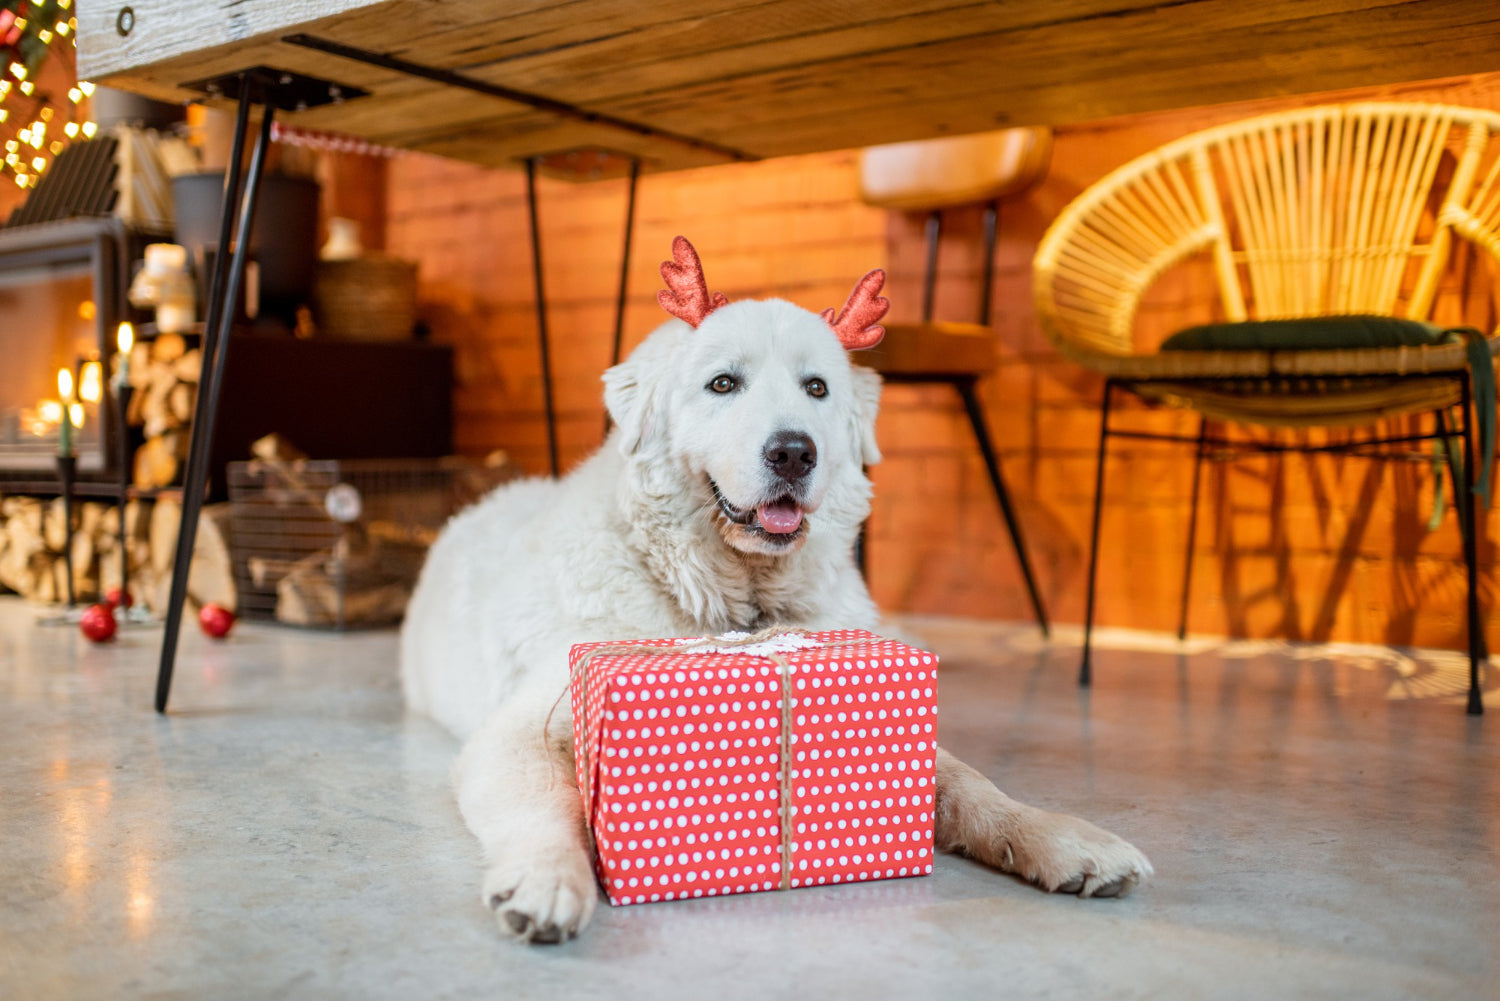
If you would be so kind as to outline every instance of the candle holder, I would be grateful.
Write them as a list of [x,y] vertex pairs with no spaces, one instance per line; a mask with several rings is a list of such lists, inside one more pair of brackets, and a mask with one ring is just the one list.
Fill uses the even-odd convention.
[[77,465],[77,457],[72,454],[64,454],[56,456],[56,463],[64,507],[65,537],[63,551],[65,573],[67,606],[71,608],[76,604],[72,558],[73,540],[73,496]]
[[120,589],[122,596],[129,596],[129,552],[126,511],[132,479],[132,469],[129,428],[127,422],[129,402],[134,389],[123,380],[113,388],[116,413],[117,451],[119,464],[118,481],[118,509],[120,548]]

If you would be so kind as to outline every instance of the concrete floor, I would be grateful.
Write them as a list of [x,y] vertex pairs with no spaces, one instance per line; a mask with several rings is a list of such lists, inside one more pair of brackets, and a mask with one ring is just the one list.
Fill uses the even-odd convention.
[[456,743],[432,723],[404,715],[395,678],[393,632],[334,635],[241,625],[227,644],[185,633],[171,715],[150,711],[159,628],[129,628],[115,644],[93,647],[70,627],[37,625],[38,610],[0,598],[0,998],[67,998],[758,998],[1443,998],[1500,998],[1495,939],[1500,913],[1500,699],[1483,720],[1464,716],[1460,656],[1191,640],[1184,646],[1144,634],[1106,633],[1091,695],[1075,688],[1076,634],[1044,645],[1031,627],[907,619],[942,655],[942,740],[1019,799],[1085,816],[1132,840],[1152,857],[1157,879],[1125,901],[1051,897],[963,860],[943,856],[931,878],[599,911],[583,939],[564,946],[527,948],[501,942],[478,898],[479,858],[449,796],[446,777]]

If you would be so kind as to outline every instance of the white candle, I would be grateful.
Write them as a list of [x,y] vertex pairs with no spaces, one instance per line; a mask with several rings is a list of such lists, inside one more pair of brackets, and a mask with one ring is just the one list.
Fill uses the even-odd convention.
[[59,456],[71,456],[73,452],[72,441],[72,419],[71,408],[73,392],[73,379],[71,371],[65,367],[58,371],[57,383],[62,404],[62,418],[59,430]]
[[129,363],[134,341],[133,325],[127,321],[119,324],[117,335],[117,354],[115,382],[117,388],[122,388],[128,384],[129,378]]

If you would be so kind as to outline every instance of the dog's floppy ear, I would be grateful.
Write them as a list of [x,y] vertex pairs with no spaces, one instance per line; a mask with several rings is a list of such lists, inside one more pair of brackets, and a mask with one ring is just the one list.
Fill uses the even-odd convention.
[[876,440],[875,428],[883,380],[874,370],[858,365],[851,365],[855,398],[853,440],[859,446],[862,464],[868,466],[880,462],[881,456]]
[[634,358],[606,370],[603,376],[605,387],[604,400],[609,415],[620,431],[620,449],[626,456],[636,452],[642,441],[649,433],[653,415],[652,387],[642,385],[639,379],[640,365],[633,364]]
[[658,387],[667,368],[672,348],[679,342],[682,331],[689,329],[686,324],[668,324],[648,337],[622,362],[605,371],[603,376],[605,404],[611,419],[620,429],[620,449],[626,456],[636,452],[657,432],[660,404]]

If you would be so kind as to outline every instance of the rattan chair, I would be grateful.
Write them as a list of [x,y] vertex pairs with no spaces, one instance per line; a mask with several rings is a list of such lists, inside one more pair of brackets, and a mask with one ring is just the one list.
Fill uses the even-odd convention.
[[[960,397],[1012,542],[1036,618],[1044,634],[1050,634],[1050,625],[1013,506],[988,431],[977,391],[978,381],[1000,367],[1000,336],[990,324],[993,273],[1000,201],[1024,193],[1045,175],[1051,159],[1051,131],[1044,128],[1017,128],[963,136],[883,145],[864,149],[860,159],[861,196],[865,203],[896,211],[925,213],[925,268],[920,322],[884,322],[885,336],[877,347],[859,353],[858,363],[876,369],[886,382],[952,385]],[[945,210],[982,206],[983,214],[979,299],[973,321],[934,320],[938,251]]]
[[[1154,402],[1190,408],[1204,416],[1196,438],[1115,431],[1116,436],[1165,437],[1197,444],[1192,504],[1196,515],[1199,473],[1206,451],[1246,441],[1209,434],[1215,421],[1292,428],[1370,426],[1397,415],[1430,414],[1433,431],[1402,434],[1388,427],[1358,439],[1359,450],[1429,438],[1462,443],[1464,461],[1450,463],[1468,571],[1469,712],[1481,713],[1479,663],[1485,657],[1476,576],[1470,386],[1493,385],[1494,332],[1422,343],[1394,343],[1382,337],[1358,347],[1322,336],[1328,317],[1368,316],[1428,320],[1453,265],[1455,239],[1468,241],[1490,260],[1500,259],[1500,113],[1431,104],[1363,103],[1292,110],[1216,127],[1167,144],[1105,175],[1065,208],[1040,243],[1034,262],[1034,286],[1041,324],[1062,355],[1105,376],[1080,681],[1088,685],[1099,530],[1112,393],[1122,388]],[[1196,256],[1211,262],[1221,326],[1192,350],[1161,350],[1146,343],[1136,314],[1149,288],[1164,273]],[[1259,447],[1280,451],[1301,448],[1294,436],[1274,435]],[[1494,401],[1479,408],[1480,432],[1493,427]],[[1247,338],[1260,346],[1217,350],[1211,345]],[[1190,572],[1184,572],[1183,626]]]

